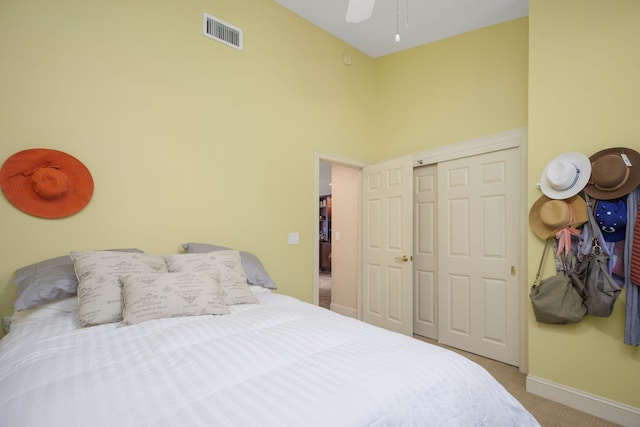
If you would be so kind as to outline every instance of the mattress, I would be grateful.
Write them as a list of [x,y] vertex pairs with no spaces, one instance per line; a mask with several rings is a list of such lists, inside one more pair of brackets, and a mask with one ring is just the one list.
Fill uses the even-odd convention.
[[0,423],[6,427],[137,426],[446,426],[538,426],[536,420],[482,367],[451,351],[358,321],[265,289],[252,287],[260,303],[231,306],[231,314],[158,319],[129,326],[114,323],[78,329],[76,298],[70,298],[21,312],[13,316],[10,333],[0,341]]

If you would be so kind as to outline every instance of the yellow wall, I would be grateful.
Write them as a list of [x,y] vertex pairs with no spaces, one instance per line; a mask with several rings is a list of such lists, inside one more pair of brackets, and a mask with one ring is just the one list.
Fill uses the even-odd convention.
[[[556,156],[565,152],[576,151],[589,155],[608,147],[625,146],[640,150],[640,26],[640,3],[636,0],[557,0],[552,2],[544,0],[530,0],[530,25],[528,198],[530,207],[541,194],[535,187],[546,164]],[[623,345],[625,314],[625,294],[618,299],[614,313],[610,318],[589,317],[577,324],[557,326],[538,324],[530,315],[529,334],[530,374],[636,407],[640,407],[640,348]],[[529,234],[529,274],[531,283],[543,246],[543,242]],[[544,275],[554,274],[550,261]]]
[[432,148],[527,126],[527,112],[528,22],[526,17],[421,46],[381,58],[376,61],[377,109],[376,133],[379,145],[378,159],[386,159],[422,151]]
[[[374,61],[271,1],[258,0],[205,2],[196,0],[176,2],[130,1],[117,0],[106,2],[25,0],[0,2],[0,160],[22,149],[41,147],[63,150],[79,158],[92,172],[96,190],[90,204],[77,215],[59,220],[44,220],[24,214],[0,196],[0,316],[10,315],[14,296],[13,273],[16,268],[77,249],[98,249],[136,246],[150,253],[176,253],[181,243],[189,241],[211,242],[254,252],[262,260],[283,293],[313,302],[313,220],[314,152],[318,150],[366,160],[373,156],[373,132],[369,125],[373,112]],[[233,49],[201,35],[204,11],[244,29],[244,51]],[[287,245],[287,232],[300,232],[300,245]],[[340,59],[345,51],[351,52],[354,64],[347,68]]]

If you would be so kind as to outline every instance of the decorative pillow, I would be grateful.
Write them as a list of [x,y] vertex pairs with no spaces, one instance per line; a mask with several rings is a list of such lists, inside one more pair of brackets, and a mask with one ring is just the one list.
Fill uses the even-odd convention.
[[198,254],[189,254],[165,255],[165,259],[170,272],[201,272],[205,271],[214,272],[218,272],[220,284],[222,290],[225,303],[229,305],[252,303],[258,303],[258,301],[249,288],[244,270],[241,261],[239,252],[234,250],[223,250],[214,252]]
[[[269,275],[258,257],[250,252],[240,251],[241,260],[249,284],[261,286],[270,289],[277,289],[277,287]],[[227,247],[203,243],[185,243],[182,246],[187,253],[205,253],[223,250],[230,250]]]
[[148,320],[171,317],[229,314],[229,310],[225,304],[216,273],[184,272],[186,273],[160,273],[124,276],[120,278],[123,287],[124,306],[123,313],[123,325],[130,325]]
[[[76,295],[78,283],[72,259],[68,255],[64,255],[39,262],[16,270],[15,284],[17,289],[17,296],[14,304],[16,312],[53,301]],[[143,253],[140,249],[131,248],[129,249],[112,249],[110,251]]]
[[78,280],[78,322],[81,327],[91,326],[121,321],[123,308],[122,287],[119,278],[124,275],[168,272],[162,255],[152,255],[141,253],[125,253],[109,251],[89,251],[85,252],[75,251],[70,253]]

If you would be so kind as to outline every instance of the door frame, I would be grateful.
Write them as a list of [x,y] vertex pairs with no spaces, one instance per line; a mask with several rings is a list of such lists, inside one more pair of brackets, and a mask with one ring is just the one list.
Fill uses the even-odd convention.
[[[527,242],[527,222],[525,212],[527,212],[527,135],[527,128],[519,128],[454,144],[443,146],[413,154],[413,168],[431,164],[513,148],[520,148],[521,185],[520,190],[522,195],[521,202],[521,212],[518,232],[522,242]],[[528,286],[527,245],[523,245],[519,260],[521,268],[518,284],[520,291],[519,345],[519,370],[524,373],[528,373],[528,291]]]
[[[319,214],[319,200],[320,162],[335,164],[354,168],[359,170],[360,176],[358,180],[358,198],[357,217],[360,224],[362,217],[362,186],[361,173],[363,168],[369,165],[368,162],[336,154],[321,152],[315,152],[313,169],[314,173],[313,204],[313,226],[312,235],[314,240],[313,249],[313,269],[314,273],[313,282],[314,304],[319,306],[319,244],[319,232],[318,228]],[[361,231],[358,229],[358,238],[357,269],[358,273],[357,286],[357,318],[362,319],[361,296],[362,270],[362,259],[361,252],[362,238]]]

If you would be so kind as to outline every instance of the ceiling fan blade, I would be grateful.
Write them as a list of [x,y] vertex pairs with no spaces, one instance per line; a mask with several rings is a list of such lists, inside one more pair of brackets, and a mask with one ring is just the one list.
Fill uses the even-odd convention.
[[345,20],[346,18],[346,22],[354,23],[358,23],[366,20],[370,18],[372,14],[375,3],[375,0],[350,0],[348,5]]

